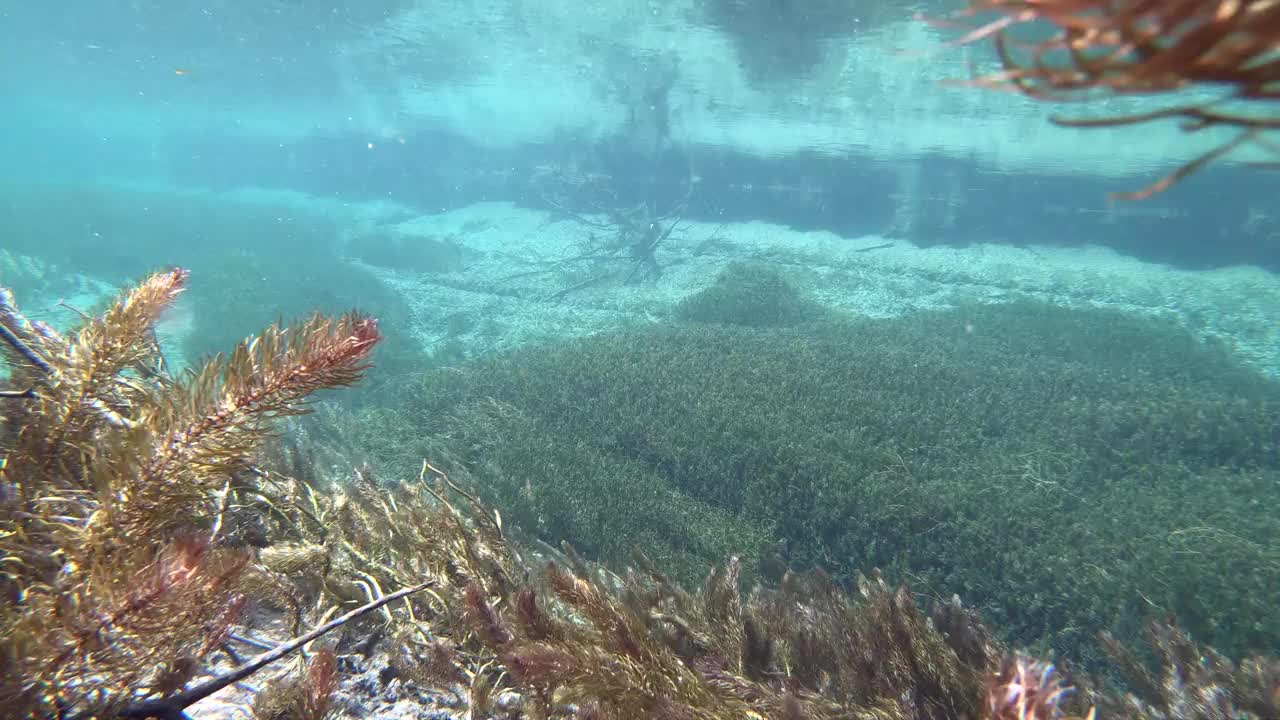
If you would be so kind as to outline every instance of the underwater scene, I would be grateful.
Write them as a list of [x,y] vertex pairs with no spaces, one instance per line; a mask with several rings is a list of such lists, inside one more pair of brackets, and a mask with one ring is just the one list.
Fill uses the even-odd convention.
[[5,111],[0,135],[0,718],[212,720],[553,720],[1280,720],[1280,181],[1280,5],[1273,0],[599,0],[254,0],[83,0],[0,6]]

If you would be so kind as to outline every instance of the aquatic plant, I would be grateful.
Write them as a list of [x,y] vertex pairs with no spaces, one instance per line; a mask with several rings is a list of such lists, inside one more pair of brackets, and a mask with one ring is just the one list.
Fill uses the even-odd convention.
[[229,356],[213,357],[179,383],[166,375],[153,326],[186,285],[188,272],[174,268],[154,274],[66,334],[25,319],[7,291],[0,291],[0,342],[11,388],[0,403],[0,594],[5,600],[0,612],[0,703],[15,716],[109,716],[138,702],[171,696],[185,687],[208,654],[222,644],[246,601],[241,581],[255,559],[250,546],[229,541],[225,532],[242,474],[253,472],[252,454],[267,436],[271,420],[304,412],[306,398],[318,390],[349,385],[360,377],[379,335],[375,319],[352,313],[336,318],[316,316],[288,328],[277,325],[240,344]]
[[[641,554],[635,568],[621,576],[583,558],[570,546],[533,553],[508,538],[500,515],[428,462],[423,464],[418,482],[383,485],[361,469],[347,483],[327,489],[292,452],[298,477],[277,473],[272,482],[308,488],[292,495],[306,503],[280,506],[281,536],[325,554],[329,562],[310,564],[310,571],[274,566],[277,579],[322,605],[350,600],[349,592],[376,598],[381,586],[426,576],[434,585],[396,614],[387,611],[381,633],[397,676],[432,687],[453,688],[470,716],[621,718],[926,720],[979,717],[989,695],[1006,696],[1009,680],[997,672],[1006,652],[972,612],[953,600],[922,613],[908,588],[892,588],[877,576],[860,579],[857,594],[849,595],[822,572],[788,573],[777,587],[742,593],[741,563],[735,558],[711,570],[699,590],[690,592]],[[1052,720],[1085,701],[1066,703],[1065,685],[1053,685],[1057,691],[1020,716],[1022,720]]]
[[[320,720],[333,713],[344,671],[338,655],[353,663],[381,648],[403,680],[460,694],[469,717],[761,720],[1063,720],[1087,717],[1094,705],[1137,720],[1271,718],[1280,710],[1280,666],[1264,657],[1233,664],[1163,624],[1152,626],[1161,668],[1150,671],[1112,639],[1108,648],[1137,680],[1134,696],[1120,696],[1062,676],[1048,664],[1009,652],[956,597],[922,612],[911,590],[859,574],[854,593],[820,571],[793,573],[744,593],[743,565],[736,557],[713,569],[692,592],[643,554],[621,575],[583,558],[570,546],[533,552],[511,538],[500,513],[436,467],[423,461],[416,481],[388,485],[362,469],[338,484],[319,479],[317,458],[300,441],[269,436],[269,420],[302,412],[311,392],[356,381],[379,335],[372,319],[353,314],[272,328],[176,383],[159,370],[151,325],[186,282],[186,271],[170,270],[152,276],[67,335],[25,320],[7,294],[0,298],[0,335],[9,374],[0,427],[0,588],[7,602],[0,609],[0,698],[13,716],[72,718],[179,718],[191,703],[290,657],[289,666],[262,685],[251,709],[259,719]],[[195,680],[237,635],[246,602],[287,612],[296,626],[315,620],[315,628],[206,679]],[[298,649],[328,635],[302,662]]]
[[1101,717],[1128,717],[1159,720],[1208,720],[1214,718],[1280,718],[1280,660],[1273,657],[1255,656],[1236,663],[1213,649],[1193,641],[1187,633],[1167,619],[1149,622],[1147,629],[1148,644],[1156,662],[1154,667],[1140,659],[1137,653],[1106,632],[1101,634],[1101,642],[1132,691],[1125,693],[1099,697]]
[[[1182,129],[1189,132],[1220,128],[1236,129],[1235,135],[1140,191],[1114,194],[1125,199],[1148,198],[1248,142],[1270,153],[1280,153],[1280,147],[1263,135],[1280,127],[1273,103],[1280,100],[1280,60],[1274,53],[1280,42],[1280,11],[1273,0],[976,0],[963,15],[996,14],[997,18],[970,31],[959,41],[963,44],[993,37],[1004,70],[975,80],[978,85],[1014,90],[1038,100],[1063,101],[1099,92],[1112,95],[1157,95],[1197,87],[1223,91],[1211,100],[1176,101],[1172,106],[1148,112],[1088,119],[1053,118],[1056,124],[1078,127],[1103,127],[1135,124],[1165,119],[1182,119]],[[1014,26],[1048,23],[1056,32],[1046,39],[1025,41],[1012,38]]]
[[[352,306],[376,308],[383,339],[378,344],[378,366],[388,376],[420,367],[424,355],[409,333],[410,310],[403,296],[389,289],[367,264],[352,262],[339,234],[355,220],[323,202],[294,193],[251,190],[223,192],[189,189],[148,189],[129,185],[25,182],[4,185],[0,213],[3,247],[29,263],[36,256],[48,264],[37,287],[43,296],[72,298],[86,293],[83,279],[68,269],[92,268],[95,279],[120,286],[134,281],[139,267],[172,263],[192,271],[178,304],[165,313],[164,324],[189,326],[189,332],[177,333],[164,349],[178,370],[205,356],[228,350],[249,332],[281,318],[303,318],[315,312],[336,316]],[[361,383],[343,393],[347,402],[372,390],[371,384]],[[37,285],[12,287],[29,305]],[[0,272],[6,284],[24,281],[25,272]]]
[[[698,589],[689,591],[641,554],[621,576],[581,557],[572,546],[531,552],[509,538],[501,516],[434,466],[424,462],[418,483],[383,486],[361,470],[343,488],[324,493],[313,476],[305,480],[312,516],[295,530],[308,535],[329,527],[335,534],[307,541],[328,549],[334,562],[326,592],[338,592],[355,559],[366,595],[377,595],[379,585],[428,575],[435,584],[428,594],[387,619],[383,627],[398,676],[433,687],[454,687],[470,717],[552,718],[843,719],[856,720],[1084,720],[1098,717],[1137,720],[1260,720],[1280,712],[1280,663],[1263,656],[1236,663],[1191,642],[1184,632],[1164,621],[1150,623],[1150,637],[1157,661],[1154,670],[1109,635],[1103,642],[1134,690],[1121,692],[1004,646],[973,610],[954,597],[923,613],[909,587],[891,587],[878,574],[859,576],[852,594],[821,571],[787,572],[775,586],[758,585],[746,594],[737,557],[712,569]],[[289,463],[305,473],[308,462]]]
[[1280,549],[1265,540],[1279,532],[1275,516],[1280,387],[1171,324],[1096,310],[1066,310],[1028,302],[873,320],[822,319],[800,329],[742,327],[732,305],[696,324],[638,329],[482,359],[452,371],[429,374],[400,393],[405,402],[339,423],[389,475],[415,472],[416,458],[427,456],[501,510],[512,526],[552,542],[568,538],[588,556],[620,569],[638,546],[678,582],[695,583],[709,565],[739,554],[745,578],[777,580],[780,566],[825,568],[845,583],[874,566],[933,595],[961,594],[1018,645],[1052,648],[1093,668],[1105,662],[1093,634],[1101,626],[1134,643],[1149,612],[1170,611],[1192,632],[1230,654],[1276,646],[1279,616],[1269,588],[1280,580]]
[[715,323],[753,327],[786,327],[828,318],[829,313],[817,303],[808,298],[791,284],[785,276],[775,268],[762,264],[734,262],[721,271],[712,285],[686,298],[675,306],[674,315],[677,319],[694,322]]

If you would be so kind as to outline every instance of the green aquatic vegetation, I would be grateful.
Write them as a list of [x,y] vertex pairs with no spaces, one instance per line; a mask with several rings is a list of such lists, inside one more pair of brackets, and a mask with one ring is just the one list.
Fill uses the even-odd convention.
[[[516,527],[550,540],[569,538],[590,555],[616,565],[638,545],[685,581],[725,554],[741,552],[748,575],[783,564],[824,566],[844,581],[875,566],[937,597],[955,593],[978,606],[1017,643],[1044,643],[1090,662],[1101,662],[1092,634],[1106,626],[1132,641],[1152,612],[1175,612],[1195,634],[1233,653],[1280,646],[1280,619],[1266,588],[1280,583],[1280,550],[1265,539],[1276,536],[1280,388],[1230,360],[1225,351],[1193,339],[1169,322],[1022,303],[915,315],[894,320],[831,320],[790,329],[701,324],[650,328],[525,350],[425,376],[390,413],[407,429],[383,459],[408,465],[415,456],[430,455],[495,503]],[[1233,583],[1210,582],[1226,565],[1236,569]]]
[[[377,596],[379,586],[427,576],[433,589],[388,613],[381,632],[392,641],[393,666],[402,678],[431,687],[453,687],[471,716],[642,718],[869,720],[1081,720],[1094,717],[1148,720],[1275,717],[1280,664],[1263,656],[1235,662],[1199,644],[1165,621],[1147,626],[1153,664],[1142,661],[1134,649],[1105,634],[1101,644],[1133,692],[1119,691],[1008,648],[957,598],[934,603],[926,613],[908,586],[891,587],[878,575],[857,577],[852,593],[821,571],[790,573],[746,591],[739,558],[714,566],[693,591],[641,554],[622,575],[584,559],[567,543],[562,552],[533,552],[509,538],[501,515],[429,463],[422,463],[418,483],[380,484],[364,471],[326,492],[307,472],[316,466],[295,451],[291,462],[304,480],[278,473],[275,496],[297,501],[296,513],[282,505],[280,537],[295,537],[330,557],[322,597],[354,581],[368,596]],[[306,577],[294,568],[285,583]],[[356,634],[367,653],[371,642]]]
[[[1104,637],[1105,649],[1133,681],[1134,695],[1121,695],[1056,671],[1053,665],[1010,651],[955,597],[924,612],[911,589],[855,573],[852,592],[825,572],[785,573],[744,593],[746,565],[736,557],[714,565],[695,591],[643,553],[622,573],[586,560],[571,547],[530,551],[495,508],[430,462],[420,461],[415,479],[384,483],[362,468],[340,483],[319,477],[344,438],[308,430],[273,436],[271,420],[302,413],[313,392],[356,382],[379,335],[374,320],[355,314],[274,326],[177,382],[162,372],[153,333],[155,319],[186,285],[185,270],[156,273],[65,335],[27,321],[7,294],[0,298],[0,347],[8,369],[0,427],[0,590],[8,601],[0,610],[0,696],[14,716],[172,718],[203,697],[273,665],[278,672],[258,684],[250,712],[274,720],[323,720],[334,715],[347,661],[381,650],[402,681],[456,694],[470,716],[823,720],[1079,720],[1093,715],[1144,720],[1275,717],[1280,666],[1262,657],[1234,663],[1162,622],[1150,627],[1157,665],[1147,666],[1120,642]],[[687,562],[752,537],[741,517],[637,477],[634,489],[593,497],[569,526],[606,534],[642,528],[609,526],[606,513],[648,510],[641,520],[657,523],[640,544],[667,541],[690,529],[716,540],[693,546],[670,567],[692,573]],[[515,464],[503,433],[541,432],[528,413],[490,398],[455,416],[460,436],[488,437],[463,451],[439,444],[473,481],[481,476],[475,458]],[[249,604],[285,612],[295,637],[243,662],[228,648]],[[580,459],[581,449],[565,443],[565,456],[545,451],[542,473]],[[584,487],[615,462],[605,452],[572,481]],[[530,474],[525,485],[538,481],[554,487],[559,476]],[[232,658],[235,668],[216,669],[217,654]]]
[[818,304],[808,299],[777,270],[766,265],[737,262],[727,267],[710,287],[703,289],[680,302],[675,309],[675,315],[678,319],[696,322],[759,327],[784,327],[825,319],[829,313]]

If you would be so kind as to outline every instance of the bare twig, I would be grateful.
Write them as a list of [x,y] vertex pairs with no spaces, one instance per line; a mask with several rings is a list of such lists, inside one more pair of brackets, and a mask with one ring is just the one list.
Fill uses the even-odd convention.
[[[178,720],[184,717],[185,709],[228,686],[242,681],[268,665],[288,655],[312,641],[350,621],[392,602],[425,589],[433,585],[435,581],[426,581],[384,596],[351,611],[303,635],[261,654],[240,666],[180,693],[165,698],[140,702],[126,707],[116,713],[118,718],[159,718],[163,720]],[[91,711],[74,716],[72,720],[88,720],[96,714]]]
[[31,364],[46,374],[50,374],[52,370],[51,366],[37,353],[29,347],[12,331],[2,323],[0,323],[0,339],[2,339],[11,346]]

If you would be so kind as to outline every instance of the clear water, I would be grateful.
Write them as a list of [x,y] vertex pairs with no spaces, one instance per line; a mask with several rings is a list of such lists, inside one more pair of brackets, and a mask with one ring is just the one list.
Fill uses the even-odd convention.
[[[511,516],[552,542],[566,536],[612,561],[625,539],[662,549],[690,576],[724,552],[754,552],[756,564],[827,565],[843,576],[877,565],[925,582],[921,594],[972,599],[1016,640],[1086,654],[1098,629],[1133,633],[1143,617],[1174,611],[1199,635],[1233,653],[1280,650],[1274,591],[1280,585],[1278,389],[1280,370],[1280,240],[1274,178],[1247,166],[1249,154],[1227,160],[1145,203],[1108,203],[1107,192],[1139,188],[1220,141],[1167,126],[1080,131],[1047,124],[1050,108],[1019,97],[945,84],[994,63],[989,47],[946,47],[950,35],[913,17],[944,9],[888,2],[742,3],[725,0],[539,2],[86,0],[70,3],[8,3],[1,8],[0,279],[32,317],[64,327],[149,270],[174,263],[192,269],[191,288],[158,329],[171,366],[190,366],[277,319],[357,307],[379,316],[388,339],[368,380],[346,397],[352,413],[397,418],[384,438],[353,437],[345,451],[408,472],[449,428],[420,418],[423,406],[449,417],[458,397],[496,395],[538,422],[494,456],[519,457],[520,443],[586,444],[601,469],[575,491],[597,503],[598,522],[520,508],[522,486],[487,477]],[[625,480],[674,497],[670,511],[695,512],[729,539],[706,546],[659,511],[645,533],[608,515],[635,511],[605,503]],[[947,506],[906,508],[884,481],[937,489]],[[824,506],[780,501],[795,490],[851,513],[811,524],[795,516]],[[440,373],[487,367],[491,384],[452,388]],[[552,379],[522,391],[505,374],[525,365]],[[850,397],[886,412],[875,416],[849,411]],[[734,374],[692,384],[677,373]],[[796,429],[789,446],[769,440],[783,426]],[[583,459],[564,456],[550,465],[563,473]],[[752,524],[769,531],[734,540]]]

